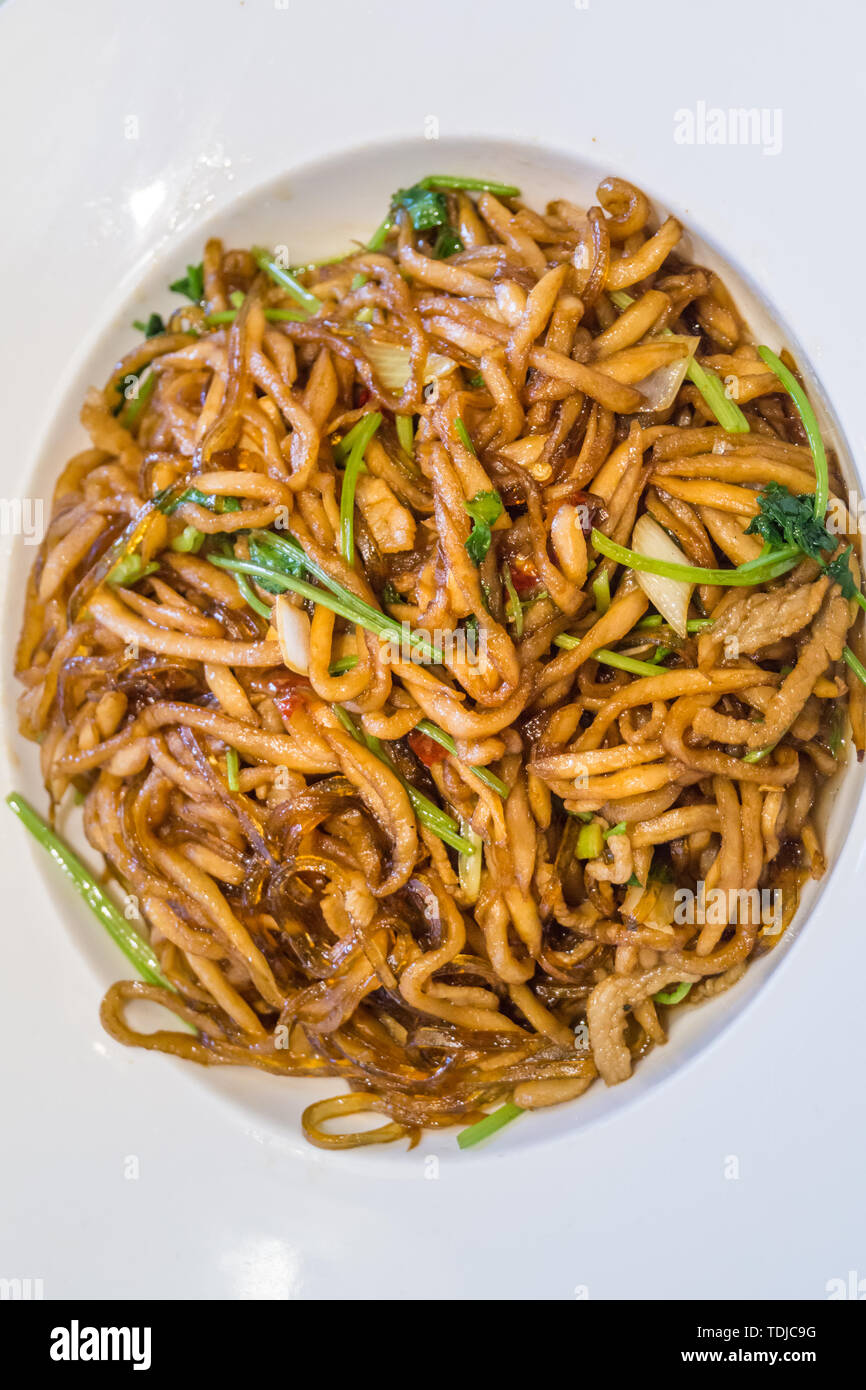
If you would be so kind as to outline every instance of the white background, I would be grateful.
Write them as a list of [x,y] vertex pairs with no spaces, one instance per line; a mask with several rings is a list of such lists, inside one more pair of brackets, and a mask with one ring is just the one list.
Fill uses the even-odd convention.
[[[385,135],[417,135],[434,115],[442,132],[514,135],[569,147],[672,197],[748,270],[801,333],[858,459],[862,457],[864,372],[862,8],[847,4],[593,0],[582,10],[567,0],[436,0],[436,4],[291,0],[286,10],[267,0],[150,0],[145,4],[87,0],[13,0],[0,11],[0,123],[3,435],[3,493],[20,487],[80,336],[106,317],[133,265],[254,185],[316,155]],[[448,1158],[433,1181],[413,1156],[393,1180],[297,1156],[278,1137],[255,1129],[171,1064],[119,1050],[99,1033],[95,979],[68,939],[12,817],[2,823],[1,1004],[4,1146],[0,1192],[0,1276],[43,1278],[46,1296],[572,1298],[580,1285],[593,1297],[824,1297],[828,1279],[866,1276],[863,1182],[864,946],[863,855],[849,855],[850,883],[823,903],[783,974],[723,1042],[675,1081],[615,1119],[545,1149],[510,1153],[505,1136],[483,1164]],[[783,151],[675,144],[673,113],[698,104],[781,110]],[[125,1180],[124,1162],[137,1157],[141,1178]],[[8,575],[17,602],[24,576]]]

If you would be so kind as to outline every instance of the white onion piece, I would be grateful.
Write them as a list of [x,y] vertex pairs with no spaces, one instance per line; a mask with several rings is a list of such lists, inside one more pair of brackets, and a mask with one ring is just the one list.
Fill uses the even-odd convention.
[[[685,638],[687,634],[687,616],[689,603],[694,584],[644,572],[634,571],[638,583],[654,606],[680,637]],[[637,520],[632,533],[631,548],[640,554],[652,558],[680,564],[690,564],[687,556],[650,514],[646,513]]]
[[665,342],[676,342],[688,346],[682,358],[657,368],[644,379],[635,383],[635,388],[644,396],[644,402],[641,406],[641,411],[654,412],[666,409],[672,405],[685,377],[689,365],[700,342],[699,338],[673,334],[665,336]]
[[310,618],[302,608],[294,606],[286,594],[277,597],[275,604],[276,628],[283,661],[288,668],[298,674],[309,675],[311,629]]
[[549,434],[531,434],[502,446],[498,451],[514,462],[524,467],[537,463],[549,438]]
[[474,846],[472,854],[458,853],[458,871],[460,884],[468,904],[474,904],[477,900],[480,892],[483,861],[483,841],[472,828],[470,822],[461,819],[460,834]]
[[[370,338],[364,345],[364,352],[382,385],[389,391],[396,392],[403,390],[409,377],[410,351],[400,344]],[[452,359],[437,353],[428,353],[424,377],[424,386],[456,369],[456,364]]]
[[620,908],[621,915],[625,918],[631,917],[636,921],[663,931],[669,930],[673,921],[675,904],[675,890],[673,884],[660,884],[650,881],[646,887],[635,885],[629,888]]
[[499,452],[527,471],[540,482],[547,482],[551,477],[553,470],[550,463],[541,459],[549,434],[536,434],[523,437],[501,447]]

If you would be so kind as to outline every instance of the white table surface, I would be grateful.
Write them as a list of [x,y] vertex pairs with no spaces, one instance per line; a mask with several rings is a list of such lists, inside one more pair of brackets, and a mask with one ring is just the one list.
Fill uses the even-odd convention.
[[[114,299],[133,262],[279,170],[369,138],[420,133],[432,115],[443,133],[514,134],[575,148],[677,200],[749,271],[807,340],[856,457],[862,455],[866,294],[861,265],[864,11],[849,4],[732,0],[711,9],[681,0],[591,0],[585,10],[566,0],[442,0],[424,7],[378,0],[291,0],[286,10],[268,0],[150,0],[141,6],[101,0],[12,0],[0,10],[0,117],[3,435],[3,495],[15,495],[80,336]],[[218,1101],[182,1068],[118,1048],[100,1033],[95,978],[65,933],[10,816],[0,821],[3,895],[0,1003],[3,1139],[0,1179],[0,1277],[41,1277],[47,1297],[576,1297],[824,1297],[827,1280],[866,1274],[863,1180],[863,984],[866,968],[863,861],[811,923],[781,979],[709,1054],[637,1107],[557,1145],[510,1154],[505,1137],[483,1165],[444,1160],[434,1181],[412,1157],[398,1179],[304,1158]],[[782,110],[783,149],[775,156],[754,147],[681,146],[673,140],[674,112],[700,103]],[[821,253],[821,232],[835,237],[848,261]],[[137,1181],[123,1176],[130,1155],[141,1168]],[[23,574],[5,576],[20,595]]]

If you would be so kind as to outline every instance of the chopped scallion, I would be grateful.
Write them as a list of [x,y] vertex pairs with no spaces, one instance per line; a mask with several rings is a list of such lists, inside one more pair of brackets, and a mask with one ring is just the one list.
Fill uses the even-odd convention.
[[354,502],[358,476],[364,468],[364,453],[382,421],[381,413],[376,412],[364,418],[363,427],[357,434],[348,456],[343,476],[340,505],[341,552],[347,563],[352,566],[354,560]]
[[396,428],[399,443],[404,452],[410,459],[414,457],[414,431],[413,420],[411,416],[396,415]]
[[[598,662],[633,674],[647,676],[654,676],[659,674],[658,666],[652,663],[641,661],[607,649],[597,649],[591,657]],[[572,650],[579,646],[581,639],[569,634],[561,634],[554,639],[554,644],[565,650]]]
[[815,413],[803,389],[795,377],[774,352],[765,346],[760,346],[757,351],[760,357],[772,370],[792,398],[806,432],[813,458],[816,476],[816,487],[814,503],[814,514],[819,521],[823,521],[829,498],[829,480],[826,453]]
[[653,996],[655,1001],[666,1005],[674,1005],[682,1001],[692,988],[692,982],[681,982],[670,992],[660,992]]
[[595,820],[582,825],[578,834],[575,851],[575,857],[582,860],[592,860],[600,857],[603,851],[603,834],[601,826]]
[[455,426],[456,432],[461,442],[471,453],[475,455],[477,451],[462,418],[458,416],[455,419]]
[[170,548],[174,551],[181,553],[198,553],[205,539],[205,534],[192,525],[187,525],[180,534],[171,541]]
[[63,871],[76,890],[146,982],[176,992],[174,986],[163,976],[158,958],[149,943],[139,934],[73,851],[19,793],[12,793],[6,798],[7,804],[39,843]]
[[512,579],[510,567],[506,564],[503,568],[502,573],[504,586],[508,595],[508,603],[506,607],[506,616],[509,622],[513,622],[515,629],[515,634],[518,640],[522,637],[524,628],[524,619],[523,606],[518,595]]
[[447,844],[462,854],[472,854],[474,845],[460,835],[458,822],[415,788],[394,765],[380,740],[364,733],[355,724],[348,712],[338,705],[333,705],[334,712],[348,732],[359,742],[363,743],[391,770],[403,787],[419,822]]
[[121,424],[131,432],[138,421],[147,403],[153,394],[157,383],[157,374],[151,371],[144,379],[139,382],[137,394],[126,401],[120,413],[119,419]]
[[322,306],[321,301],[310,291],[303,286],[291,272],[280,266],[265,248],[254,247],[251,252],[261,270],[265,272],[306,310],[308,314],[315,314]]
[[141,556],[136,550],[124,556],[115,564],[106,577],[106,583],[112,586],[125,587],[134,583],[154,572],[160,567],[155,561],[145,565]]
[[844,646],[842,654],[843,659],[849,667],[866,686],[866,668],[848,646]]
[[661,560],[635,552],[611,540],[597,529],[592,529],[592,543],[598,552],[619,563],[633,569],[691,583],[716,585],[753,586],[779,577],[798,563],[801,553],[796,547],[786,547],[762,554],[755,559],[735,568],[725,569],[706,568]]
[[[269,308],[264,310],[264,317],[269,322],[303,322],[308,318],[308,314],[295,310]],[[237,317],[238,309],[223,310],[207,315],[207,321],[210,326],[217,326],[233,323]]]
[[235,792],[239,792],[239,756],[237,750],[232,747],[228,747],[226,753],[226,768],[227,784],[230,791]]
[[[452,736],[428,719],[422,719],[415,728],[428,736],[453,755],[457,754],[456,744]],[[472,765],[470,769],[475,777],[503,797],[507,797],[509,793],[509,788],[502,780],[485,767]]]
[[346,656],[336,660],[329,666],[329,675],[333,677],[337,677],[348,672],[356,667],[358,663],[358,656]]
[[447,191],[469,191],[488,192],[498,197],[510,198],[519,196],[521,190],[516,186],[490,180],[485,180],[473,177],[430,175],[421,180],[421,187],[431,188]]
[[592,582],[592,590],[596,610],[601,617],[607,612],[611,600],[608,570],[602,570]]
[[463,1129],[457,1136],[457,1142],[460,1149],[464,1150],[491,1136],[524,1112],[523,1108],[513,1103],[506,1103],[474,1124]]

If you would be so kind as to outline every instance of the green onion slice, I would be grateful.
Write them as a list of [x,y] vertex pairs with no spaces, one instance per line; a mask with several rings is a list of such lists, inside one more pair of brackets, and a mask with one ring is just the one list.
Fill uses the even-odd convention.
[[19,793],[12,793],[6,798],[7,804],[63,872],[115,942],[147,983],[168,989],[176,993],[175,987],[162,974],[158,958],[150,945],[134,928],[78,857]]
[[353,655],[339,658],[332,663],[329,668],[329,674],[333,677],[337,677],[348,672],[356,667],[358,663],[358,657]]
[[414,429],[412,416],[396,415],[396,428],[399,443],[404,452],[410,459],[414,457]]
[[[305,322],[309,315],[300,311],[287,309],[267,308],[264,312],[265,319],[269,322]],[[237,317],[238,309],[232,309],[223,311],[217,311],[207,315],[207,321],[210,326],[218,326],[233,323]]]
[[490,192],[495,196],[508,198],[517,197],[520,193],[520,189],[516,186],[490,180],[485,180],[471,177],[457,176],[429,175],[420,181],[420,187],[449,191],[469,191]]
[[354,561],[354,501],[358,476],[364,467],[364,456],[366,449],[382,421],[381,413],[376,412],[363,418],[363,429],[358,431],[349,453],[344,471],[340,501],[341,550],[344,558],[350,566]]
[[[456,755],[456,744],[452,736],[431,721],[425,718],[420,721],[416,727],[419,731],[424,733],[452,754]],[[470,766],[470,770],[477,779],[495,791],[504,798],[509,795],[509,788],[501,779],[486,768],[481,766]]]
[[140,382],[137,395],[126,401],[119,417],[121,424],[131,432],[138,421],[147,403],[153,394],[157,383],[157,374],[152,371]]
[[316,313],[322,306],[321,301],[310,291],[301,284],[291,272],[279,266],[267,250],[260,247],[253,247],[252,254],[261,270],[267,273],[273,281],[279,285],[306,310],[308,315]]
[[813,458],[816,476],[816,487],[814,508],[815,516],[822,522],[826,512],[829,498],[829,480],[826,453],[815,413],[804,390],[794,376],[775,353],[765,346],[758,346],[758,355],[772,370],[793,400],[807,435]]
[[667,1005],[674,1005],[682,1001],[692,988],[692,982],[682,982],[669,992],[660,992],[653,996],[655,1001]]
[[445,812],[411,784],[393,764],[380,739],[366,734],[358,728],[348,712],[339,705],[334,705],[333,709],[343,726],[357,741],[366,745],[391,770],[403,787],[419,822],[447,844],[462,854],[473,854],[475,846],[459,834],[459,823]]
[[593,596],[596,609],[601,617],[607,612],[611,600],[608,570],[602,570],[595,578],[592,583]]
[[848,646],[845,646],[842,653],[843,659],[849,667],[866,686],[866,668]]
[[575,851],[575,857],[582,860],[589,860],[599,858],[603,851],[603,833],[600,825],[595,820],[581,825],[577,840]]
[[[608,649],[598,649],[593,653],[591,658],[602,664],[634,674],[645,676],[655,676],[660,674],[658,664],[639,660]],[[572,650],[579,646],[581,639],[569,634],[561,634],[554,639],[554,644],[565,650]]]
[[230,791],[235,792],[239,792],[239,756],[237,750],[232,747],[228,747],[226,753],[226,762],[227,784]]
[[802,552],[796,547],[786,546],[761,555],[755,559],[735,568],[725,569],[706,568],[661,560],[640,554],[611,540],[597,529],[593,529],[591,540],[597,551],[618,563],[633,569],[691,583],[717,585],[752,586],[777,578],[791,569],[801,557]]
[[507,1124],[525,1112],[523,1108],[509,1102],[487,1115],[483,1119],[464,1129],[457,1135],[457,1142],[460,1149],[464,1150],[473,1146],[496,1133]]
[[474,444],[462,419],[459,416],[455,418],[455,426],[456,432],[462,444],[473,454],[477,454]]

